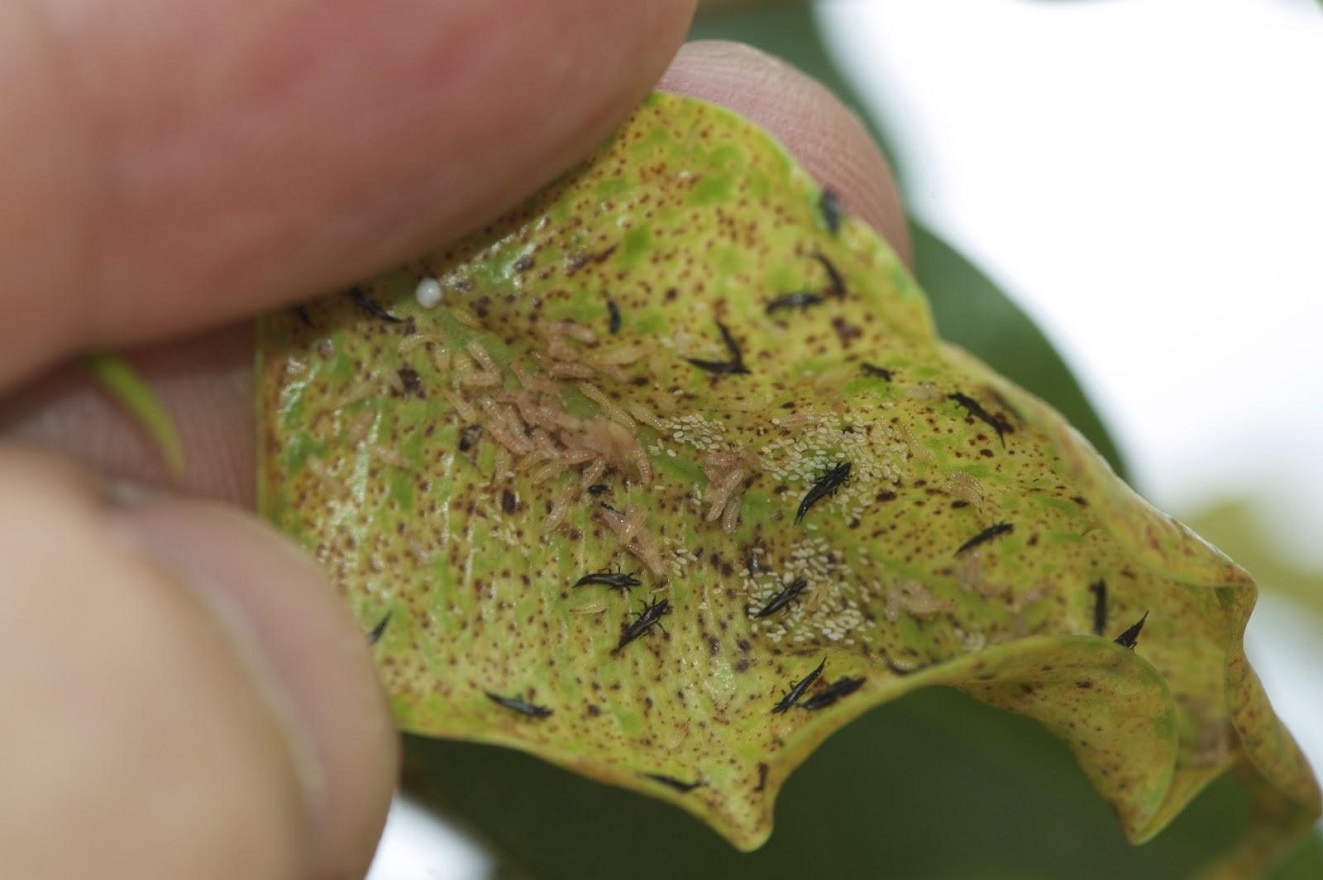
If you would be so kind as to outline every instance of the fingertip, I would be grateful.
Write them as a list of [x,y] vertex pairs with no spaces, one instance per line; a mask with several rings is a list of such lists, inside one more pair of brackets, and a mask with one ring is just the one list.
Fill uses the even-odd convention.
[[396,775],[398,744],[362,635],[342,609],[335,591],[306,556],[250,517],[215,505],[157,497],[120,486],[111,492],[91,474],[49,453],[2,447],[0,461],[0,584],[4,584],[5,614],[0,616],[0,666],[23,674],[0,676],[0,702],[24,709],[0,718],[0,779],[0,876],[47,877],[349,877],[365,873],[383,823]]
[[163,497],[118,510],[115,518],[158,559],[173,567],[217,602],[243,642],[250,640],[289,710],[295,739],[310,745],[315,775],[310,781],[313,816],[312,877],[355,877],[366,873],[386,816],[398,773],[399,743],[386,701],[376,678],[366,635],[345,610],[341,597],[311,557],[247,513],[214,503]]
[[908,227],[898,187],[892,169],[860,119],[822,84],[781,60],[744,44],[722,41],[701,41],[684,45],[658,85],[660,89],[703,99],[732,109],[770,132],[825,186],[835,190],[846,210],[873,226],[908,265],[912,262]]
[[223,626],[179,579],[117,539],[97,480],[50,454],[0,449],[0,574],[5,606],[0,625],[0,704],[23,709],[0,714],[0,779],[0,876],[33,878],[278,877],[293,877],[306,862],[310,820],[292,746]]

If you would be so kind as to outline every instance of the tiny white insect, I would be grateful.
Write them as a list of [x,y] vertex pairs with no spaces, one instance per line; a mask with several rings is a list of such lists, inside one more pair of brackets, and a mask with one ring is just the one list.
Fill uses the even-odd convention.
[[443,290],[439,281],[432,277],[425,277],[419,281],[415,291],[415,297],[418,304],[424,308],[433,308],[439,304],[443,295]]

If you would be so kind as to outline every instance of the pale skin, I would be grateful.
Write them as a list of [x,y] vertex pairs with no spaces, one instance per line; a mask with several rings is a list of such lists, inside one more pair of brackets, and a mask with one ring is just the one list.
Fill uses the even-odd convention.
[[[259,4],[22,0],[0,5],[0,193],[0,294],[8,318],[0,353],[0,608],[0,876],[131,878],[353,878],[366,872],[396,780],[398,745],[361,631],[314,563],[252,516],[254,437],[251,396],[252,316],[345,284],[460,234],[507,209],[583,156],[655,85],[727,104],[771,129],[844,204],[908,254],[903,218],[891,175],[860,123],[820,87],[782,64],[740,46],[712,44],[680,48],[693,0],[402,3],[383,17],[380,4],[281,0]],[[69,362],[76,353],[96,347],[127,351],[176,414],[187,453],[187,472],[171,487],[148,441]]]

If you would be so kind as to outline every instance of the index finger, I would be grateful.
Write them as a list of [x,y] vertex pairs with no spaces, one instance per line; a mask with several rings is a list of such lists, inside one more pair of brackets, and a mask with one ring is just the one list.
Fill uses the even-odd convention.
[[499,214],[587,153],[645,94],[680,45],[694,0],[556,0],[373,3],[296,0],[180,4],[157,0],[104,4],[88,0],[29,0],[0,8],[0,80],[7,85],[0,111],[0,243],[0,286],[8,314],[22,316],[24,328],[0,349],[0,389],[79,349],[131,345],[192,332],[273,307],[398,262],[429,242],[446,240]]

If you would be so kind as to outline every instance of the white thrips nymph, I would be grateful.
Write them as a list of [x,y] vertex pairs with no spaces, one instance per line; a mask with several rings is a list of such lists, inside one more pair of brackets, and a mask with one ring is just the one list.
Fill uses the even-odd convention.
[[418,304],[424,308],[432,308],[438,305],[442,299],[443,291],[441,284],[436,278],[425,277],[419,281],[415,291],[415,297]]

